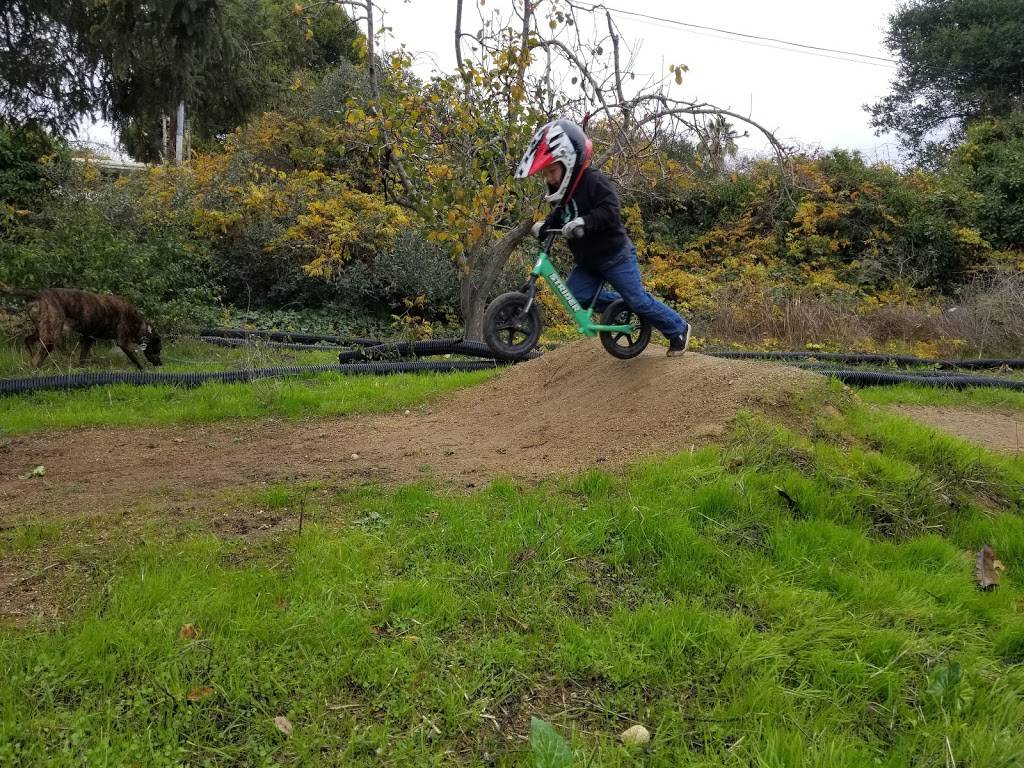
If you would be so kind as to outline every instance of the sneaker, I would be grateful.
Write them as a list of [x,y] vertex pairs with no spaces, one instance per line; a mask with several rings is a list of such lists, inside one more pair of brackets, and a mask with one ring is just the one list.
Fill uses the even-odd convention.
[[687,351],[690,340],[691,332],[691,326],[687,324],[685,333],[671,339],[667,353],[667,357],[681,356]]

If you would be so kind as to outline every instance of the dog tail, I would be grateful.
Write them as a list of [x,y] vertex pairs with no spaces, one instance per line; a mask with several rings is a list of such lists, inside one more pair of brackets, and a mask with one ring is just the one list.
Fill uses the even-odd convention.
[[0,281],[0,293],[2,293],[28,299],[34,299],[38,297],[41,292],[37,290],[23,289],[11,287]]

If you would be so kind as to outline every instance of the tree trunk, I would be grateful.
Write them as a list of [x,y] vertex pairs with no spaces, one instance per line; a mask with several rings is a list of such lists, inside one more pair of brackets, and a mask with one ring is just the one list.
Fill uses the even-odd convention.
[[472,262],[469,272],[463,275],[460,285],[460,306],[465,328],[464,336],[467,340],[478,341],[483,340],[483,318],[486,305],[495,284],[510,256],[530,231],[532,219],[525,219],[496,242],[491,245]]
[[473,283],[472,278],[468,275],[462,279],[460,286],[460,303],[464,324],[464,338],[473,341],[483,341],[483,318],[486,306],[486,294],[481,295]]
[[183,164],[185,115],[185,102],[183,100],[179,102],[176,113],[175,126],[175,165],[180,166]]

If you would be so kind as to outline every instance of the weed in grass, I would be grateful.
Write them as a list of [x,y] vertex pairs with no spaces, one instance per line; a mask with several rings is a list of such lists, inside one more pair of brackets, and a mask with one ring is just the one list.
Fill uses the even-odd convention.
[[17,524],[0,532],[0,551],[5,555],[11,555],[28,551],[41,546],[55,539],[59,532],[58,525],[51,523],[38,523]]

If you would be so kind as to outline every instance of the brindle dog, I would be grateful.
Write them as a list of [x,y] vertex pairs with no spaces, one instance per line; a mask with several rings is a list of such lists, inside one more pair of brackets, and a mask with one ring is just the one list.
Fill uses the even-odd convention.
[[66,329],[81,334],[81,349],[80,362],[85,364],[95,340],[114,340],[134,364],[142,371],[143,367],[134,349],[138,346],[153,366],[161,365],[161,339],[139,311],[124,297],[108,294],[99,294],[73,289],[56,288],[37,291],[10,288],[0,284],[1,291],[30,299],[25,309],[35,328],[24,340],[31,354],[33,366],[38,367],[61,341]]

